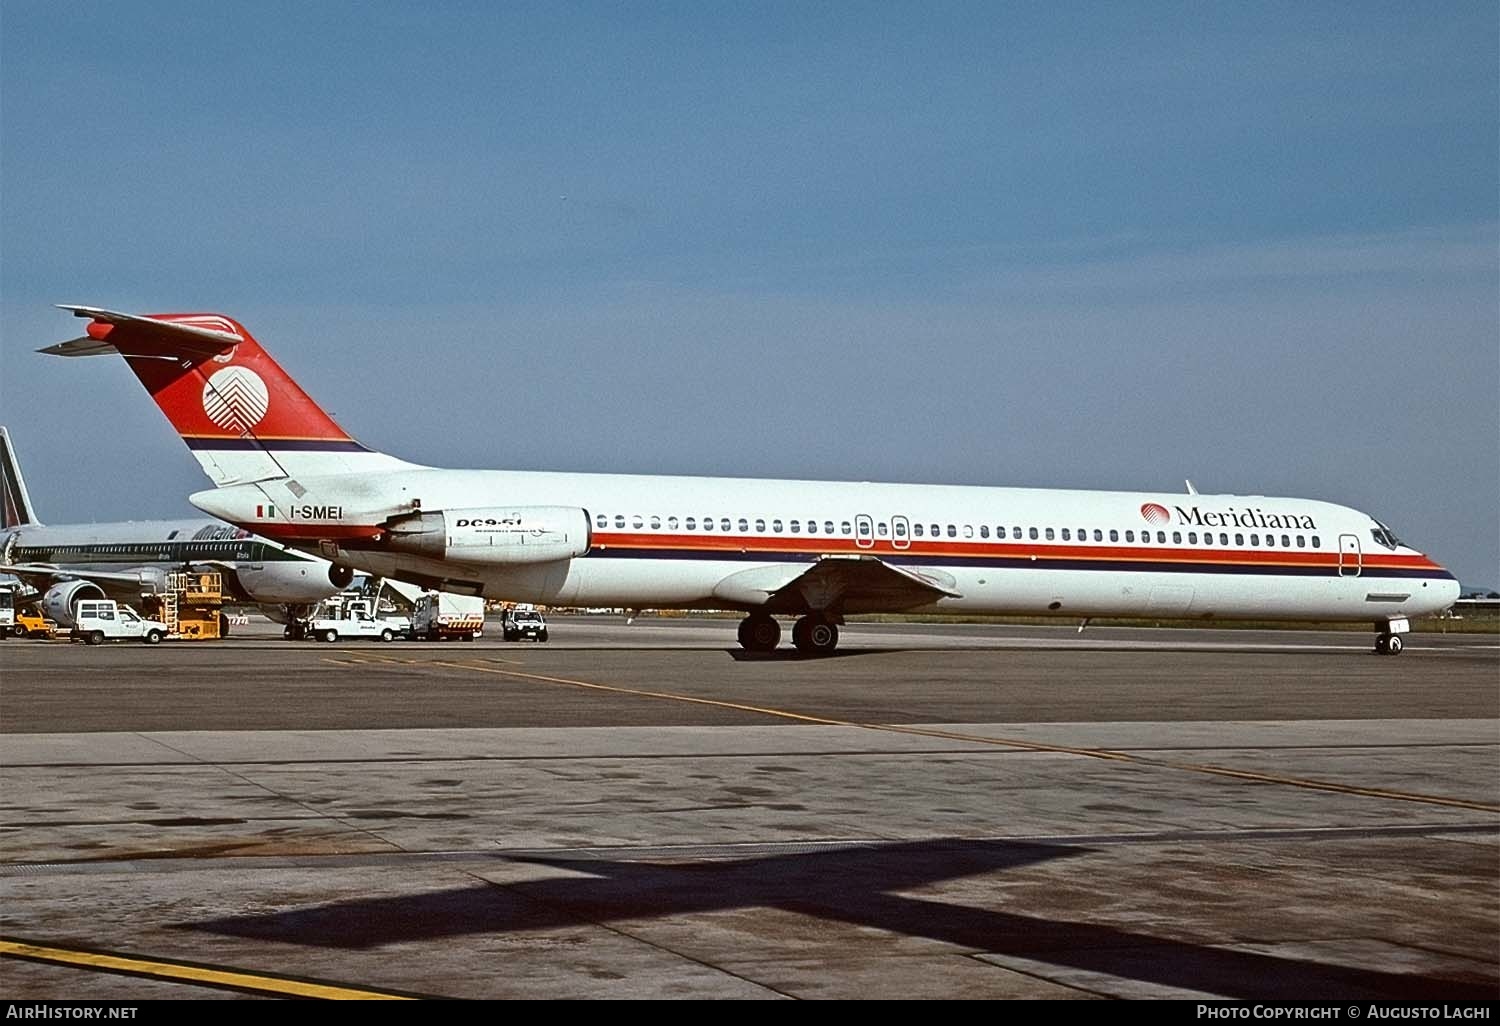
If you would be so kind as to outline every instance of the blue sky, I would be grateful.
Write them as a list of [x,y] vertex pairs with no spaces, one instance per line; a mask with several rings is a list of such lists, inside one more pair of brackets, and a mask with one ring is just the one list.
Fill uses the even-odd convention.
[[144,4],[0,2],[0,415],[20,447],[33,497],[51,521],[180,515],[204,479],[118,360],[56,361],[31,351],[78,332],[54,301],[145,311],[212,310],[238,317],[356,437],[414,460],[449,465],[1175,490],[1190,475],[1202,490],[1324,498],[1371,511],[1475,584],[1500,585],[1500,58],[1495,4],[1317,4]]

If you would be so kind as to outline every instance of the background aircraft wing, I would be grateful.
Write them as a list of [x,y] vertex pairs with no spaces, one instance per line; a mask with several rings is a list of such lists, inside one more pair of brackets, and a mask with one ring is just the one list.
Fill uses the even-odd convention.
[[142,592],[154,590],[152,579],[144,578],[140,572],[106,572],[67,570],[40,564],[0,564],[0,574],[7,574],[17,578],[38,593],[45,593],[52,585],[62,582],[80,580],[97,584],[107,595],[116,596],[125,595],[128,601],[137,601]]

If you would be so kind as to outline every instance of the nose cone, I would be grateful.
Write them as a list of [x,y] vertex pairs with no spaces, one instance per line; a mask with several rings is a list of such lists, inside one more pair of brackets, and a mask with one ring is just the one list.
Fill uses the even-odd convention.
[[1453,605],[1459,597],[1461,590],[1459,582],[1450,576],[1448,579],[1432,582],[1432,586],[1427,590],[1436,592],[1433,598],[1434,612],[1440,612],[1447,609]]

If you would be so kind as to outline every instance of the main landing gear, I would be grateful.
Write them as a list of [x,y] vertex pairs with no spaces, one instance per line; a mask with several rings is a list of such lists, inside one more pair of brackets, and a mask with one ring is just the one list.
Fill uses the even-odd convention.
[[[799,652],[809,655],[828,655],[837,648],[839,633],[836,623],[819,614],[810,614],[797,619],[792,632],[793,644]],[[780,624],[768,614],[756,613],[746,617],[738,627],[738,639],[741,647],[748,651],[771,652],[779,645],[781,633]]]

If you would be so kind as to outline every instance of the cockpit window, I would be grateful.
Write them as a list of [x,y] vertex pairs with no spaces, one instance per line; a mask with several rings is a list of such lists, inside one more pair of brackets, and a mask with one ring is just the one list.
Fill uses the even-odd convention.
[[1388,549],[1393,550],[1399,547],[1402,543],[1386,525],[1376,520],[1376,526],[1371,529],[1372,536],[1377,543]]

